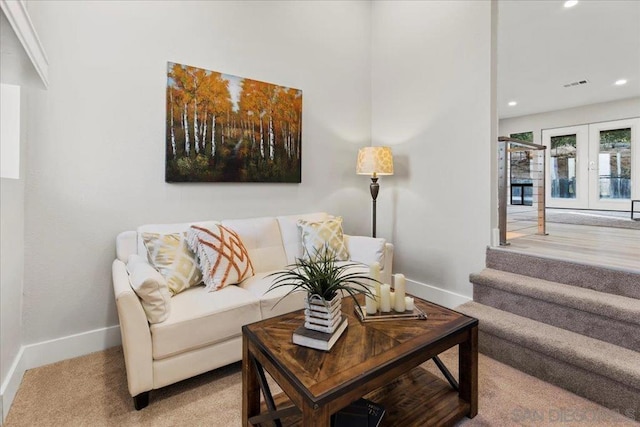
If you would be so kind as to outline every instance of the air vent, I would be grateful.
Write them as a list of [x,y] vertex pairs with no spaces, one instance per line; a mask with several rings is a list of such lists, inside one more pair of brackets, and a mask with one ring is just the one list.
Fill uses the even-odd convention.
[[577,81],[562,85],[565,87],[565,88],[578,86],[588,84],[588,80],[579,80],[581,81]]

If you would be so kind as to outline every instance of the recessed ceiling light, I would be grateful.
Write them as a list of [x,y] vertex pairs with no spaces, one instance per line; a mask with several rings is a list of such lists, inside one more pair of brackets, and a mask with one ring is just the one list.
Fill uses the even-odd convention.
[[615,85],[619,85],[617,86],[623,85],[627,83],[627,80],[625,79],[620,79],[615,82]]
[[570,8],[576,6],[578,4],[578,0],[567,0],[566,2],[565,0],[564,7],[566,8]]
[[511,106],[516,106],[517,104],[517,102],[515,101],[512,101],[508,102],[508,105]]

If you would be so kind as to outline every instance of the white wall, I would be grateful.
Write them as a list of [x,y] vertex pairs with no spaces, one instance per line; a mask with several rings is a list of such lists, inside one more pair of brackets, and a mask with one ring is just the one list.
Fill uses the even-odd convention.
[[[30,132],[26,194],[26,243],[24,313],[25,343],[34,343],[118,324],[111,284],[111,269],[117,233],[145,223],[247,217],[324,210],[345,215],[347,232],[366,228],[368,192],[366,180],[354,174],[357,147],[370,144],[370,2],[174,2],[50,1],[33,3],[29,8],[50,60],[49,89],[46,93],[32,91],[29,95]],[[165,94],[167,60],[302,89],[304,94],[302,184],[166,184],[164,180]]]
[[20,179],[20,103],[20,86],[2,83],[0,86],[0,177],[5,178]]
[[404,273],[414,284],[413,289],[424,289],[424,294],[460,302],[471,296],[472,289],[468,279],[469,273],[480,271],[484,265],[485,248],[490,242],[492,104],[491,89],[492,11],[490,1],[378,1],[373,3],[372,28],[373,37],[372,58],[372,132],[374,145],[391,145],[394,152],[395,176],[381,178],[381,195],[378,200],[380,236],[389,238],[396,244],[395,269]]
[[[5,178],[0,178],[0,342],[0,394],[4,402],[10,402],[17,389],[22,373],[12,377],[12,369],[19,353],[23,338],[22,303],[22,297],[24,277],[24,254],[25,240],[24,236],[25,226],[24,220],[25,210],[25,177],[26,117],[26,100],[23,92],[21,97],[20,108],[20,115],[22,119],[20,125],[20,142],[19,147],[20,157],[19,175],[17,179]],[[4,415],[0,409],[0,421]]]
[[535,144],[542,144],[542,129],[547,129],[615,120],[636,117],[640,117],[640,96],[616,101],[594,104],[573,108],[536,114],[503,119],[499,120],[499,136],[507,136],[514,133],[533,131]]

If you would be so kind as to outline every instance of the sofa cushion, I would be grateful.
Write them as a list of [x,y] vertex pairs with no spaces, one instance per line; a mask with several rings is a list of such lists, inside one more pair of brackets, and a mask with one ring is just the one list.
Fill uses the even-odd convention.
[[202,283],[202,275],[197,263],[195,255],[188,246],[186,238],[186,233],[182,232],[169,234],[159,234],[142,232],[141,237],[147,249],[148,260],[165,278],[167,282],[169,290],[173,295],[177,294],[188,288]]
[[[356,274],[366,276],[366,278],[357,280],[365,285],[372,286],[376,285],[367,279],[370,277],[370,267],[367,265],[351,261],[338,261],[336,264],[340,266],[348,265],[343,274]],[[357,288],[357,285],[351,285],[352,287]],[[348,295],[343,292],[344,297]]]
[[[281,301],[279,300],[288,293],[292,288],[292,286],[283,286],[267,292],[276,277],[269,275],[283,270],[277,270],[275,271],[258,273],[254,276],[240,283],[238,286],[250,292],[260,300],[260,308],[263,320],[269,318],[304,308],[304,301],[306,294],[304,291],[294,292]],[[346,261],[339,261],[336,265],[351,265],[345,272],[346,274],[353,273],[365,274],[367,277],[369,272],[369,267],[365,265]]]
[[222,221],[222,225],[234,231],[238,234],[247,250],[256,273],[280,269],[286,267],[286,258],[279,227],[276,218],[270,217],[258,218],[234,220],[226,220]]
[[273,291],[267,292],[275,277],[269,275],[275,271],[259,273],[252,277],[240,283],[240,287],[248,291],[254,296],[260,300],[260,307],[262,318],[265,319],[273,317],[303,308],[304,302],[305,292],[296,292],[288,296],[283,301],[277,302],[293,288],[290,286],[285,286],[274,289]]
[[370,269],[369,265],[353,261],[338,261],[335,265],[342,266],[348,265],[349,266],[345,271],[346,274],[356,273],[359,274],[365,274],[368,278]]
[[207,291],[217,291],[230,284],[236,284],[245,279],[254,275],[254,270],[252,262],[242,241],[236,232],[221,225],[215,225],[208,228],[192,225],[187,233],[187,241],[190,247],[197,255],[199,265]]
[[164,322],[150,325],[154,360],[159,360],[188,351],[227,340],[241,335],[241,327],[246,324],[261,320],[260,301],[251,293],[236,286],[228,286],[216,292],[207,292],[203,286],[198,286],[189,289],[173,297],[171,301],[171,314]]
[[301,214],[297,215],[281,216],[277,217],[281,233],[283,243],[286,255],[286,264],[289,265],[295,263],[296,259],[301,258],[303,254],[303,249],[301,237],[301,233],[297,226],[298,220],[313,221],[323,221],[330,217],[326,212],[317,212],[319,213]]
[[146,259],[137,254],[131,254],[128,258],[127,269],[131,286],[139,298],[149,323],[158,323],[164,321],[169,316],[171,307],[170,303],[171,295],[166,281],[164,277],[148,263]]
[[383,238],[375,238],[364,236],[354,236],[344,235],[345,243],[349,252],[350,260],[370,265],[376,262],[383,266],[385,265],[385,254],[386,240]]
[[349,260],[349,254],[345,245],[342,226],[342,217],[335,217],[320,221],[316,221],[298,220],[298,228],[300,229],[303,248],[303,257],[314,259],[323,255],[326,251],[334,256],[336,260],[341,261]]

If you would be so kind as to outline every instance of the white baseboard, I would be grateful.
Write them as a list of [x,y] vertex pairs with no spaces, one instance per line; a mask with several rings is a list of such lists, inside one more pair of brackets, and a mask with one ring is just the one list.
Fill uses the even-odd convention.
[[494,247],[499,246],[500,244],[500,232],[499,228],[494,228],[496,229],[492,229],[492,235],[491,246]]
[[23,356],[24,352],[24,347],[21,347],[18,352],[8,372],[8,374],[4,382],[1,386],[0,391],[1,400],[0,404],[2,407],[1,420],[0,425],[3,424],[10,407],[21,383],[23,376],[27,369],[25,365],[25,360]]
[[20,349],[14,361],[7,377],[0,390],[2,398],[2,421],[6,417],[25,372],[30,369],[99,351],[122,344],[119,325],[103,328],[23,346]]
[[102,350],[121,344],[120,328],[117,324],[116,326],[107,327],[68,336],[24,346],[24,356],[26,360],[27,369],[33,368]]
[[472,300],[472,298],[430,285],[409,279],[406,279],[406,291],[411,294],[420,298],[443,306],[452,309],[460,305]]

